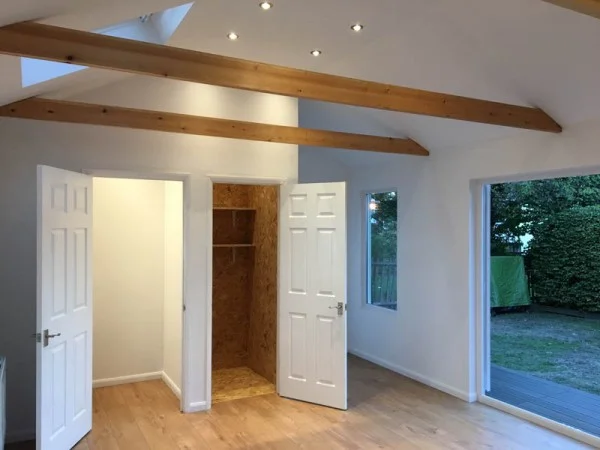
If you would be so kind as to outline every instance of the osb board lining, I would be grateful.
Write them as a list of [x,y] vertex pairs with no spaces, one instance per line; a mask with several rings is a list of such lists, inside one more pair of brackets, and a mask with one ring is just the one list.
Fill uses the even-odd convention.
[[251,186],[249,195],[251,207],[256,208],[254,230],[254,265],[248,339],[248,366],[271,382],[276,383],[277,316],[277,276],[278,254],[278,210],[279,186]]
[[274,393],[276,386],[247,367],[238,367],[236,368],[216,370],[212,372],[212,404],[216,403],[250,397]]
[[213,366],[214,370],[247,366],[274,384],[276,379],[277,295],[277,256],[278,204],[279,188],[275,186],[259,186],[215,184],[213,194],[214,207],[252,208],[256,211],[225,211],[215,210],[213,216],[213,240],[215,244],[231,244],[254,243],[256,247],[244,249],[213,248]]
[[250,303],[252,292],[253,270],[253,248],[213,248],[213,307],[212,360],[214,369],[231,368],[246,365],[248,350],[248,342]]
[[213,207],[250,207],[250,198],[249,196],[251,187],[249,185],[229,184],[222,184],[218,183],[213,185]]
[[254,211],[249,210],[245,211],[217,210],[213,210],[213,244],[252,244],[253,239],[255,215]]

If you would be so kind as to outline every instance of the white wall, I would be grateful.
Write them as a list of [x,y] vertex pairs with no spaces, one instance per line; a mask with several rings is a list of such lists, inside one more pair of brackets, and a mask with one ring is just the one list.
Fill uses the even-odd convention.
[[299,151],[298,162],[298,182],[303,183],[336,182],[347,180],[350,173],[349,169],[343,165],[340,161],[333,156],[331,151],[312,147],[301,147]]
[[[480,249],[475,245],[474,233],[477,225],[475,214],[476,186],[482,181],[498,181],[600,172],[600,121],[567,126],[562,134],[532,133],[515,132],[515,138],[494,141],[472,148],[434,151],[429,158],[387,155],[347,153],[346,162],[348,167],[348,286],[349,350],[354,353],[467,400],[473,400],[476,395],[475,331],[476,279],[475,256]],[[395,187],[398,191],[398,312],[365,305],[363,210],[363,191]],[[305,170],[321,174],[319,181],[337,181],[336,162],[330,159],[330,167],[316,159],[306,162],[300,175],[303,179]],[[376,134],[390,132],[383,128],[364,129],[364,119],[357,117],[357,123],[347,122],[347,128]],[[335,117],[335,110],[324,107],[321,117]],[[334,174],[331,180],[323,179],[329,171]],[[321,122],[325,129],[330,124]]]
[[[468,400],[470,391],[469,382],[469,300],[468,283],[469,254],[468,239],[462,242],[460,236],[469,238],[469,181],[464,179],[464,190],[460,179],[456,179],[439,164],[435,155],[428,159],[400,157],[397,162],[376,168],[364,168],[351,176],[348,189],[349,239],[348,285],[349,317],[349,349],[353,353]],[[366,304],[365,268],[364,191],[396,188],[398,193],[398,311],[393,311]]]
[[93,262],[94,278],[93,301],[94,308],[93,327],[93,378],[96,383],[111,379],[160,372],[163,368],[163,315],[165,284],[165,185],[164,181],[103,178],[93,178]]
[[141,379],[152,378],[164,372],[165,379],[178,396],[181,392],[183,267],[183,187],[181,182],[172,181],[108,178],[94,178],[94,328],[93,379],[96,386],[110,385],[125,379]]
[[165,211],[164,234],[164,281],[163,330],[163,358],[162,369],[175,392],[180,392],[181,386],[182,343],[183,255],[183,187],[181,182],[167,181],[165,185]]
[[[190,344],[188,349],[190,373],[201,374],[206,372],[207,346],[202,324],[206,323],[207,305],[206,295],[208,250],[205,239],[209,232],[211,192],[207,175],[219,173],[244,176],[275,177],[293,180],[297,179],[297,146],[292,145],[243,141],[135,130],[3,119],[0,123],[0,247],[0,353],[8,356],[8,433],[12,438],[29,437],[35,428],[35,380],[36,343],[29,337],[36,329],[36,165],[45,164],[75,171],[98,169],[174,172],[189,175],[185,190],[187,194],[185,264],[188,271],[184,288],[186,297],[186,322],[196,325],[187,331]],[[80,100],[141,108],[162,110],[293,126],[297,124],[297,100],[289,98],[244,92],[168,80],[131,76],[125,81],[76,97]],[[206,384],[200,375],[190,379],[190,389],[185,392],[184,404],[187,408],[200,409],[206,406]]]

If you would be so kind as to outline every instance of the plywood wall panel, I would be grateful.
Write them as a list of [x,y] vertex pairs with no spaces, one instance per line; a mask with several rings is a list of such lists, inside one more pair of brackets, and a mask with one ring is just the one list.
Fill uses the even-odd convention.
[[248,352],[250,302],[252,293],[253,253],[252,248],[214,248],[213,253],[213,329],[212,358],[214,370],[246,366]]
[[253,370],[273,383],[276,383],[277,315],[277,274],[278,252],[278,208],[279,186],[252,186],[250,190],[250,205],[256,209],[256,215],[254,229],[254,240],[255,248],[252,293],[250,308],[248,344],[248,366]]
[[276,379],[277,315],[278,207],[279,188],[275,186],[256,186],[215,184],[213,196],[214,207],[252,208],[256,211],[231,211],[217,210],[213,211],[213,240],[215,244],[241,244],[254,243],[255,248],[213,248],[213,370],[247,366],[274,384]]
[[249,211],[214,210],[213,215],[213,244],[251,244],[253,241],[253,236],[255,216],[254,211]]
[[[253,250],[249,248],[213,248],[213,315],[212,358],[214,370],[240,367],[247,365],[250,302],[252,293]],[[235,227],[233,221],[233,213],[229,211],[213,211],[213,236],[214,244],[238,243],[252,239],[252,230],[249,226],[251,217],[244,211],[245,217],[240,220],[237,212]],[[213,206],[218,207],[250,207],[249,197],[250,187],[245,185],[215,184],[213,188]]]
[[213,207],[250,207],[250,198],[249,196],[251,187],[247,185],[225,184],[213,184]]

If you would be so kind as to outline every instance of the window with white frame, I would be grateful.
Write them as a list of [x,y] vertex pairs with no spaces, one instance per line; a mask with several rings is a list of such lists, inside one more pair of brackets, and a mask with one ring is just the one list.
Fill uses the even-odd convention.
[[397,191],[383,191],[381,192],[374,192],[366,194],[366,200],[365,204],[367,221],[366,226],[366,271],[367,303],[392,310],[397,310]]

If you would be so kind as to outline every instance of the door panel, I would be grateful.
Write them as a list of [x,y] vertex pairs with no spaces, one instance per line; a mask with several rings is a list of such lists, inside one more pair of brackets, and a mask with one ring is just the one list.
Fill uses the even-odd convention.
[[290,254],[289,269],[291,277],[291,281],[290,290],[292,293],[306,295],[307,292],[308,278],[307,229],[290,229]]
[[[346,238],[345,183],[322,183],[295,185],[282,190],[281,211],[281,250],[279,318],[279,393],[283,396],[342,409],[347,408],[346,363]],[[338,311],[338,302],[343,305]]]
[[[37,357],[37,450],[64,450],[72,447],[91,429],[92,413],[92,348],[91,243],[92,221],[91,209],[92,182],[91,177],[81,174],[44,166],[38,166],[38,256],[37,330],[38,334]],[[45,330],[50,337],[45,337]]]
[[290,344],[291,349],[290,356],[290,361],[289,376],[293,379],[302,381],[306,381],[307,377],[307,354],[306,350],[307,334],[307,322],[305,314],[291,313],[290,316],[290,335],[291,333]]

